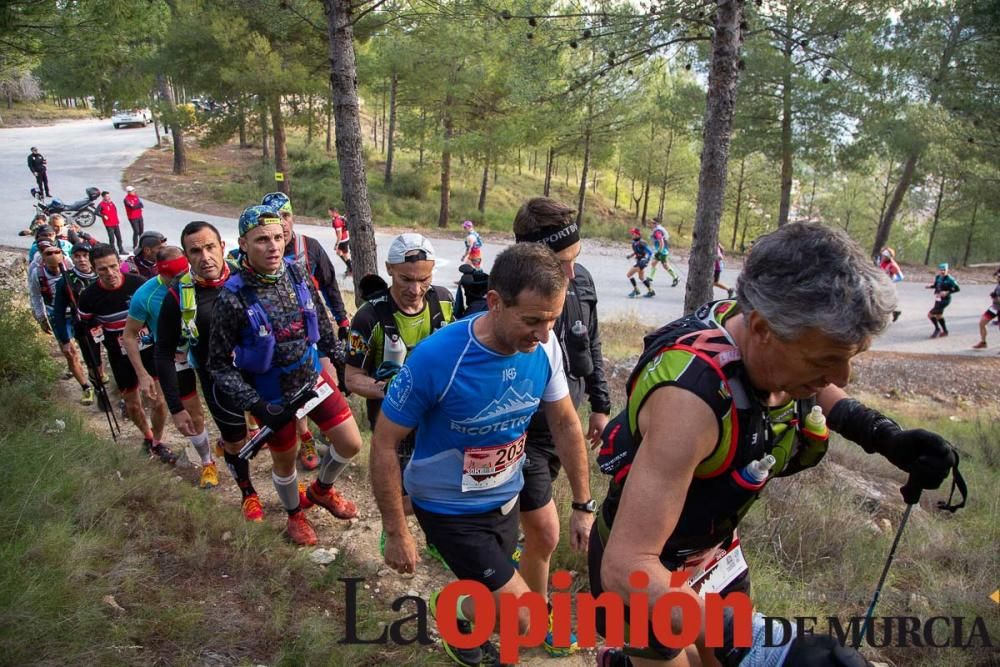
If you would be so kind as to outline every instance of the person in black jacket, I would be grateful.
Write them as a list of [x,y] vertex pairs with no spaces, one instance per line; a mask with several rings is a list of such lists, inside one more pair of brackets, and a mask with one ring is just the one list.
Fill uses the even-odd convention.
[[[565,369],[573,403],[578,407],[585,392],[590,400],[591,412],[585,436],[596,447],[609,418],[611,403],[604,371],[598,326],[596,289],[590,273],[576,261],[581,249],[578,226],[575,221],[575,210],[553,199],[538,196],[524,203],[515,216],[513,228],[516,241],[542,243],[555,253],[570,280],[563,312],[553,330],[562,346]],[[552,497],[552,484],[561,467],[544,414],[540,411],[533,416],[527,431],[526,451],[527,459],[523,467],[524,485],[520,495],[521,520],[525,541],[520,557],[520,573],[534,592],[546,593],[550,558],[558,543],[560,534],[558,512]],[[569,646],[554,646],[551,631],[545,638],[544,648],[552,655],[567,655],[576,650],[575,638]],[[589,502],[573,504],[573,511],[593,512],[597,505],[591,498]]]
[[27,158],[27,164],[31,172],[36,180],[38,192],[45,197],[51,197],[47,175],[47,161],[39,152],[37,147],[31,147],[29,156]]

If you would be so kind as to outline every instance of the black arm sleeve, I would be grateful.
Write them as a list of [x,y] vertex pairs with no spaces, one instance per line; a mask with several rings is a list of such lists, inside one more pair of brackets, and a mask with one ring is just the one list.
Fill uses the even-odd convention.
[[175,295],[171,289],[166,295],[162,303],[158,321],[154,355],[156,368],[161,388],[166,402],[171,414],[176,414],[184,410],[180,395],[175,362],[175,352],[181,340],[181,312]]
[[311,269],[325,300],[338,323],[346,320],[346,310],[342,296],[340,292],[336,276],[336,271],[326,252],[317,240],[307,236],[307,250]]

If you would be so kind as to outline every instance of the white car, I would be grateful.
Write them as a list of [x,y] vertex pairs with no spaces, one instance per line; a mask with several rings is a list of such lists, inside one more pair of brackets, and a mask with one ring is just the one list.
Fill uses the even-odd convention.
[[115,129],[131,125],[139,125],[144,126],[153,121],[151,111],[147,108],[133,108],[124,110],[118,109],[113,112],[112,118],[112,122]]

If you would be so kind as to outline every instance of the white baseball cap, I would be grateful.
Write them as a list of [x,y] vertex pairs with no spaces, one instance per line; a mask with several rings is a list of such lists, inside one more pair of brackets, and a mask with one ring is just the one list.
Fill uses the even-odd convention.
[[387,262],[392,265],[404,263],[408,261],[435,260],[434,247],[428,239],[417,233],[404,233],[395,238],[388,251]]
[[132,186],[128,186],[125,188],[126,192],[132,192],[134,191],[134,187]]

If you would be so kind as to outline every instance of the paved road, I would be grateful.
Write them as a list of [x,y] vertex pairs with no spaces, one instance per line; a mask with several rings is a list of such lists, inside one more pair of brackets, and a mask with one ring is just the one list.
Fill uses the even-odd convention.
[[[156,141],[152,127],[115,130],[107,119],[69,122],[46,127],[0,129],[0,177],[7,186],[13,206],[0,226],[0,244],[27,248],[31,239],[16,236],[19,229],[26,227],[33,213],[30,190],[35,181],[25,165],[30,146],[37,146],[48,161],[49,179],[54,193],[66,202],[82,198],[85,188],[92,185],[111,191],[124,219],[121,201],[124,197],[123,170]],[[981,354],[969,349],[978,339],[977,320],[987,304],[991,285],[968,285],[954,299],[947,315],[952,335],[944,340],[927,340],[931,328],[924,315],[932,303],[931,293],[922,287],[931,277],[931,273],[907,276],[909,280],[898,286],[903,315],[876,343],[874,349],[947,354]],[[626,244],[614,245],[585,242],[581,261],[594,274],[603,318],[632,316],[649,325],[664,323],[682,313],[683,285],[671,290],[667,276],[661,271],[656,282],[657,296],[652,299],[626,299],[630,287],[623,276],[629,265]],[[175,243],[184,224],[195,219],[206,219],[219,227],[228,245],[235,242],[235,220],[162,206],[146,200],[146,228],[159,230]],[[462,252],[461,241],[443,238],[434,240],[439,257],[435,280],[450,287],[457,278],[457,264]],[[334,235],[328,227],[309,227],[309,234],[320,239],[331,252]],[[381,261],[393,235],[377,233]],[[500,248],[493,242],[484,248],[487,264]],[[736,272],[726,269],[722,280],[729,285],[735,284]],[[991,330],[991,338],[1000,349],[1000,332]],[[99,236],[104,234],[98,222],[95,226]],[[686,264],[679,267],[686,276]]]

